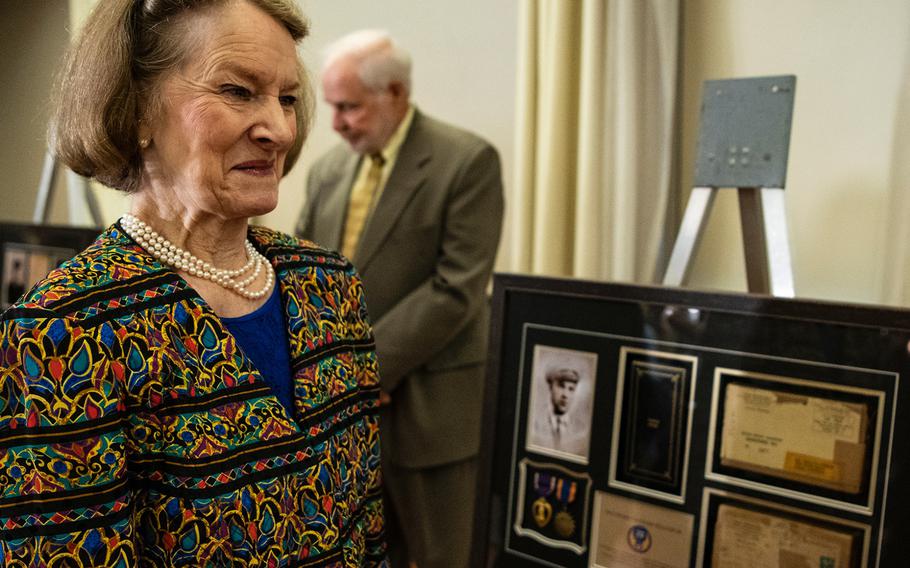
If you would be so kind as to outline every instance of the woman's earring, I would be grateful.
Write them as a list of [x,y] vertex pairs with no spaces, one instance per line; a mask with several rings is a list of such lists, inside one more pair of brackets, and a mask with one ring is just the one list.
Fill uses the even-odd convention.
[[139,141],[139,145],[142,150],[143,148],[143,150],[148,148],[151,142],[151,138],[141,138]]

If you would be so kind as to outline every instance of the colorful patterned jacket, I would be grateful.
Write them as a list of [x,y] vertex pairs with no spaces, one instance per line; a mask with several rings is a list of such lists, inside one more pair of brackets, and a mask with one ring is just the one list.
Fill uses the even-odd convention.
[[373,339],[358,278],[346,261],[311,244],[261,228],[250,229],[250,239],[275,267],[286,317],[295,388],[296,416],[291,418],[211,309],[181,277],[152,258],[114,224],[93,245],[56,270],[0,317],[0,566],[363,566],[385,564],[380,488],[378,423],[378,380]]

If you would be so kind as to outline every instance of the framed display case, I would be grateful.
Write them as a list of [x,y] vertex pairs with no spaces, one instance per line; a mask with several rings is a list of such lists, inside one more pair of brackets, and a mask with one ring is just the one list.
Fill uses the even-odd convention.
[[909,457],[910,391],[899,386],[910,369],[910,311],[887,308],[512,275],[495,275],[492,328],[473,566],[629,567],[738,566],[760,554],[739,543],[745,530],[761,537],[761,554],[774,556],[781,564],[852,568],[904,566],[905,561],[896,544],[910,535],[907,475],[899,465]]
[[0,309],[5,309],[36,282],[61,263],[70,258],[93,242],[101,231],[97,229],[41,225],[2,223],[0,227],[0,251],[2,258],[0,265]]

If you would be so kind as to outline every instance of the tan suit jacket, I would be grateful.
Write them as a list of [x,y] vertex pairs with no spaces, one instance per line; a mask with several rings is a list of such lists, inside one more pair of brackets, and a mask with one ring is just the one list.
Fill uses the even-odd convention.
[[[503,207],[500,161],[495,149],[479,137],[423,115],[417,111],[385,187],[352,258],[364,282],[367,304],[374,326],[382,387],[393,399],[382,422],[383,448],[391,462],[407,467],[421,468],[450,463],[478,454],[484,371],[490,314],[485,294],[500,236]],[[330,248],[339,249],[349,194],[362,157],[341,144],[316,161],[309,174],[306,204],[297,225],[297,235]]]

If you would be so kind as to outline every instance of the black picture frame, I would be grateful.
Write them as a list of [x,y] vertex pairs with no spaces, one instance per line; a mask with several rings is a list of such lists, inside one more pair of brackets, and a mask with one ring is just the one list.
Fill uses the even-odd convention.
[[[729,293],[713,293],[661,287],[603,283],[570,279],[498,274],[494,276],[492,324],[481,454],[481,468],[472,566],[589,566],[591,550],[571,552],[538,543],[513,530],[521,460],[543,462],[591,479],[591,494],[615,495],[683,513],[703,524],[705,496],[717,491],[733,492],[809,518],[837,518],[850,525],[865,527],[861,566],[896,567],[905,564],[897,543],[910,536],[910,510],[900,505],[910,498],[910,473],[895,465],[910,458],[910,390],[898,388],[910,370],[910,310]],[[724,392],[731,383],[757,389],[770,387],[815,399],[815,403],[860,408],[865,421],[862,481],[843,490],[722,463],[718,453],[723,434]],[[588,459],[573,461],[553,453],[543,455],[530,451],[526,443],[530,397],[528,391],[535,345],[545,345],[592,354],[597,359]],[[674,443],[679,455],[660,484],[629,465],[628,443],[633,440],[629,391],[630,360],[654,371],[652,385],[671,385],[674,371],[688,375],[671,402],[654,410],[670,417],[674,408],[673,427],[659,438]],[[696,566],[698,546],[693,543],[688,565]]]
[[101,232],[101,229],[91,228],[13,223],[0,223],[0,304],[0,309],[5,309],[51,270],[91,244]]
[[[804,377],[815,375],[813,379],[769,375],[719,367],[715,369],[711,418],[708,443],[708,457],[705,473],[706,478],[742,487],[753,488],[805,501],[825,503],[832,507],[868,514],[873,513],[877,477],[873,475],[881,458],[882,424],[885,402],[894,395],[885,377],[859,369],[842,369],[840,383],[828,383],[822,379],[827,368],[822,366],[804,369]],[[822,401],[840,407],[855,408],[864,423],[852,425],[856,428],[852,446],[861,446],[859,450],[844,455],[840,463],[807,456],[810,471],[815,473],[814,477],[789,474],[785,466],[778,471],[735,462],[726,464],[722,454],[723,440],[730,439],[727,399],[733,387],[763,393],[775,393],[795,399],[793,410],[806,420],[799,424],[785,424],[777,417],[762,416],[766,428],[792,433],[803,445],[817,452],[822,444],[813,439],[813,410],[806,400]],[[826,478],[833,469],[842,474],[847,468],[855,470],[855,489]],[[767,454],[780,449],[763,447],[765,440],[759,438],[757,446]],[[789,451],[790,456],[799,455]]]
[[[870,526],[838,517],[816,513],[767,500],[752,498],[737,493],[709,488],[704,492],[696,564],[707,567],[716,565],[720,568],[724,563],[712,561],[717,546],[718,518],[723,508],[758,516],[763,522],[741,522],[742,528],[749,532],[741,539],[737,539],[735,544],[761,542],[761,537],[752,528],[780,531],[780,537],[797,543],[801,540],[809,540],[790,533],[801,529],[815,530],[823,534],[815,536],[813,546],[816,550],[823,549],[824,535],[849,542],[846,552],[850,559],[841,558],[836,563],[832,557],[828,565],[846,568],[867,568],[868,564]],[[763,565],[758,552],[749,559],[755,565]],[[753,553],[749,548],[737,551],[741,555]],[[825,566],[824,560],[819,557],[814,565]]]
[[693,397],[698,365],[698,357],[650,349],[622,346],[619,357],[609,484],[613,487],[679,503],[685,503],[685,495],[688,455],[690,444]]

